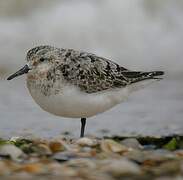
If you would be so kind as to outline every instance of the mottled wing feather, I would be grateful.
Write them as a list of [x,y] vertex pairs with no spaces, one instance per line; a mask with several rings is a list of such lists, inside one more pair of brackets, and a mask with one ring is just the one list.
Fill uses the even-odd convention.
[[93,93],[109,89],[125,87],[125,86],[135,82],[153,77],[153,74],[142,72],[129,71],[129,70],[125,68],[120,66],[116,63],[112,61],[105,58],[99,57],[93,54],[88,53],[84,52],[75,51],[71,49],[62,49],[62,59],[64,59],[63,64],[61,64],[59,68],[60,68],[66,81],[67,82],[77,86],[83,91],[89,93]]
[[79,52],[72,50],[67,50],[67,53],[65,53],[65,63],[60,65],[64,77],[67,82],[73,84],[77,86],[83,91],[87,92],[88,93],[94,93],[100,91],[109,89],[114,88],[126,86],[128,82],[127,78],[122,74],[123,71],[127,71],[128,70],[122,67],[121,67],[117,64],[107,59],[100,57],[96,56],[96,55],[84,52]]

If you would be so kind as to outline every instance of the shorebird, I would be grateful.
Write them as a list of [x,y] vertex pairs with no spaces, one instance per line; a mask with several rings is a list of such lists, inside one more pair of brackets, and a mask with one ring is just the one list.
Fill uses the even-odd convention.
[[158,76],[164,75],[164,71],[153,71],[149,72],[133,71],[127,69],[108,59],[90,53],[68,49],[58,48],[46,45],[33,48],[28,51],[26,58],[27,62],[25,66],[15,73],[7,78],[8,81],[20,75],[27,74],[27,86],[31,95],[37,104],[44,110],[57,116],[73,118],[81,118],[81,126],[80,137],[84,137],[86,118],[90,117],[103,112],[111,108],[125,100],[130,93],[142,87],[149,82],[163,79]]

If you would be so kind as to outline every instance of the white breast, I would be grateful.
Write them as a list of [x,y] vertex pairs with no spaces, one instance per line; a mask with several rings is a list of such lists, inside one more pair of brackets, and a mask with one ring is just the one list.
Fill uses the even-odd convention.
[[98,93],[93,93],[89,94],[84,92],[79,91],[75,86],[68,86],[63,88],[61,93],[55,95],[55,94],[48,96],[43,95],[38,89],[33,89],[35,88],[28,87],[31,95],[36,102],[40,107],[46,111],[56,115],[59,116],[75,118],[88,117],[90,117],[107,110],[126,99],[128,95],[128,88],[122,88],[113,90],[103,91],[102,91]]

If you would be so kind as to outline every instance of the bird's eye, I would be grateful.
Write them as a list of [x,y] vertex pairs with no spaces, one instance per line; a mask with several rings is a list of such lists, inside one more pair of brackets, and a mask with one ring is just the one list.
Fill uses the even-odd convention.
[[44,62],[45,60],[45,58],[40,58],[40,62]]

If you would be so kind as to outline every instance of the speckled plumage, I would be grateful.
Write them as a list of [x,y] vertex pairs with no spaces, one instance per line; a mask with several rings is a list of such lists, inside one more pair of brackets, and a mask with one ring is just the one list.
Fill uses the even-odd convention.
[[40,107],[46,111],[58,116],[74,118],[81,118],[81,130],[80,137],[84,137],[84,131],[86,122],[86,118],[90,117],[103,112],[111,108],[125,100],[131,92],[140,88],[146,84],[144,80],[152,80],[161,79],[157,76],[163,75],[163,71],[141,72],[131,71],[110,60],[95,55],[90,53],[80,51],[76,51],[72,49],[61,49],[50,46],[38,46],[28,51],[27,56],[27,64],[14,74],[8,77],[8,81],[23,74],[27,74],[27,86],[32,97]]
[[131,71],[127,69],[108,59],[100,57],[90,53],[80,51],[76,51],[72,49],[62,49],[56,48],[49,46],[39,46],[30,50],[27,54],[27,60],[30,61],[37,58],[38,62],[40,57],[44,58],[47,63],[54,64],[54,66],[48,70],[47,75],[47,82],[50,83],[45,83],[42,86],[46,95],[50,94],[49,88],[53,87],[56,80],[62,79],[62,82],[74,85],[78,87],[82,91],[88,93],[94,93],[105,90],[124,87],[133,83],[147,79],[151,79],[157,75],[161,75],[162,72],[141,72]]

